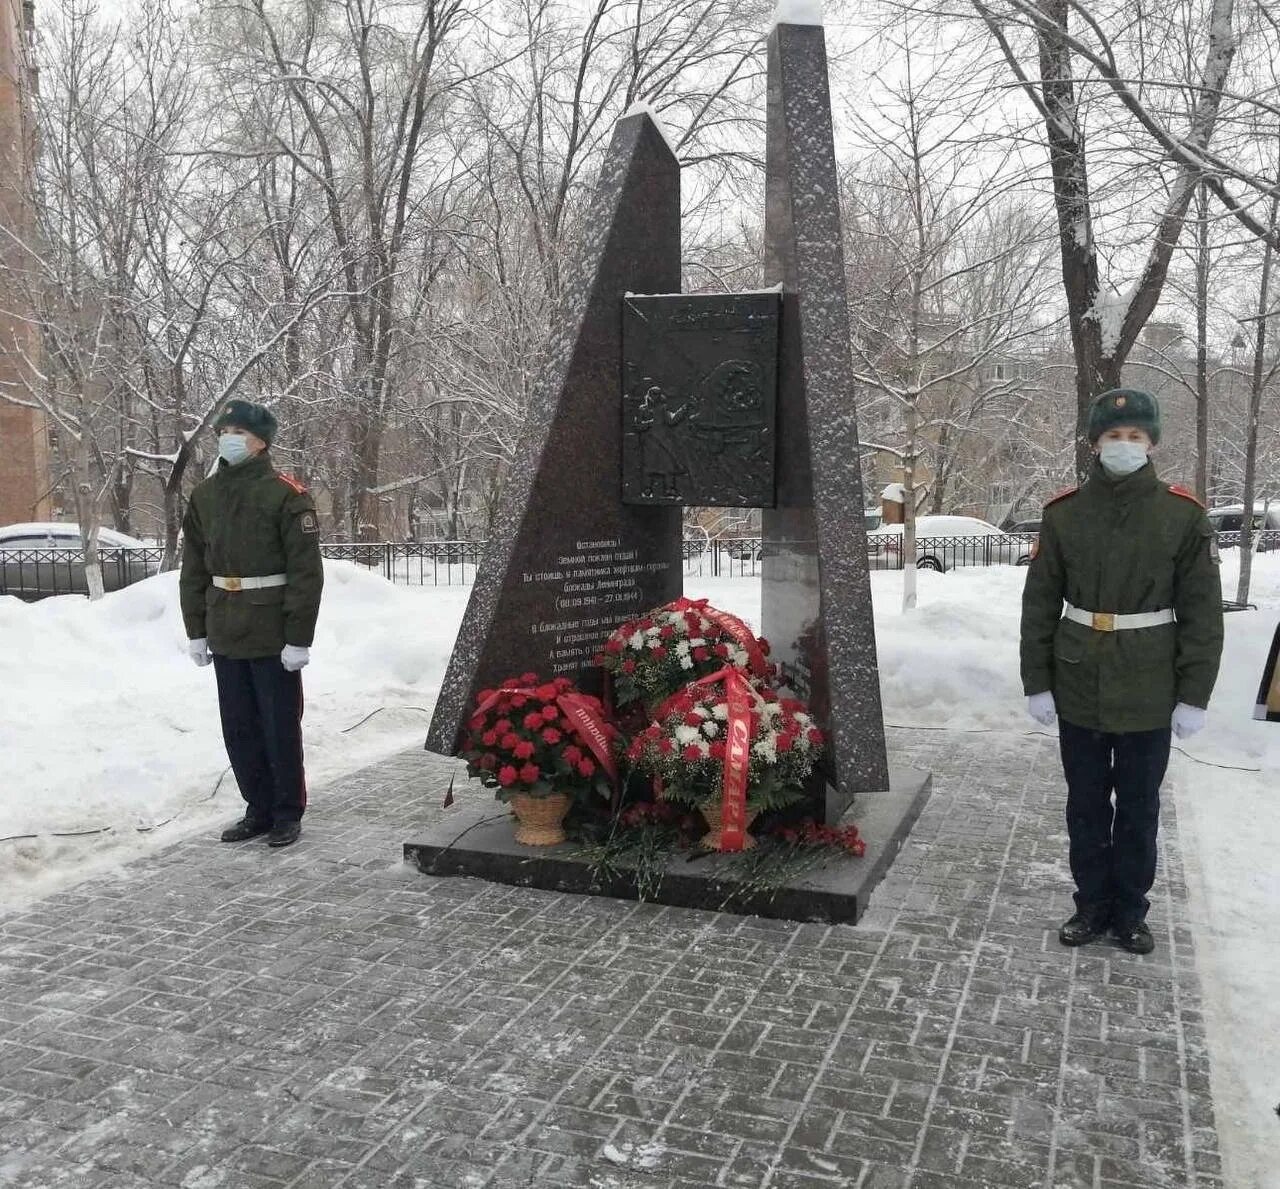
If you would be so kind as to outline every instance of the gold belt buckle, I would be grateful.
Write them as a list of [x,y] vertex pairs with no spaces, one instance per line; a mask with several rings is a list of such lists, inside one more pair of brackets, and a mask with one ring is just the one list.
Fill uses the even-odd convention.
[[224,578],[224,589],[230,592],[241,592],[242,586],[240,577],[233,577],[229,576]]
[[1093,630],[1103,632],[1112,632],[1116,630],[1115,620],[1117,616],[1113,613],[1100,613],[1096,612],[1092,614],[1092,625]]

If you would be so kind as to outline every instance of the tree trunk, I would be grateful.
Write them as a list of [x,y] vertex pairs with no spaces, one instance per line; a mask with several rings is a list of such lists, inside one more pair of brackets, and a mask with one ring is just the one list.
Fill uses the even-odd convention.
[[1195,262],[1196,349],[1196,429],[1195,494],[1202,503],[1208,504],[1208,476],[1207,472],[1209,404],[1207,325],[1211,260],[1209,238],[1208,197],[1206,188],[1202,182],[1197,188],[1197,240]]
[[[1258,297],[1254,356],[1251,380],[1248,421],[1247,419],[1242,519],[1239,537],[1240,568],[1236,600],[1241,603],[1248,602],[1253,554],[1253,513],[1255,497],[1258,432],[1262,396],[1270,296],[1270,277],[1274,255],[1272,243],[1269,239],[1265,243]],[[1280,214],[1280,196],[1272,198],[1269,226],[1276,228]]]

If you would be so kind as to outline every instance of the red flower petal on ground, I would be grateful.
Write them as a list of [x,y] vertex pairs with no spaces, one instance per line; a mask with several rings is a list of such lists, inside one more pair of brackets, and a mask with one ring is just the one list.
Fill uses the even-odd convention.
[[498,779],[500,784],[504,787],[508,787],[516,782],[519,775],[517,769],[511,765],[505,765],[498,771]]
[[513,748],[513,752],[516,758],[522,759],[526,760],[533,756],[536,749],[534,744],[526,740],[522,740]]
[[525,729],[532,730],[540,729],[543,724],[543,719],[540,711],[532,711],[523,718],[523,725]]
[[562,737],[560,731],[551,726],[542,731],[542,739],[551,746],[560,743]]
[[595,771],[595,763],[588,757],[584,757],[577,762],[577,770],[582,777],[587,778],[591,776]]
[[536,764],[530,763],[526,763],[519,769],[519,778],[521,782],[531,785],[535,783],[540,777],[540,770]]

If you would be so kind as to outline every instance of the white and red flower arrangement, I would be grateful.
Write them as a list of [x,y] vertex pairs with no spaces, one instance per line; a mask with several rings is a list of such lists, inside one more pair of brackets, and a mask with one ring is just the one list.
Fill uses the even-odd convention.
[[824,737],[801,701],[780,696],[774,688],[734,667],[726,667],[686,686],[659,706],[654,722],[633,738],[626,754],[634,769],[655,779],[662,799],[701,810],[711,829],[702,844],[709,849],[740,850],[756,844],[746,830],[758,812],[788,807],[802,798],[805,785],[824,746]]
[[693,600],[682,598],[623,624],[610,635],[594,661],[612,677],[614,702],[620,708],[637,702],[650,712],[688,683],[729,666],[764,680],[773,672],[767,660],[769,646],[766,640],[756,637],[741,619],[710,606],[706,599]]
[[617,774],[616,757],[618,734],[599,700],[576,689],[566,677],[544,682],[534,672],[506,679],[495,689],[480,690],[459,754],[467,761],[468,773],[495,790],[498,800],[507,801],[521,794],[536,798],[565,793],[576,799],[598,794],[608,797]]

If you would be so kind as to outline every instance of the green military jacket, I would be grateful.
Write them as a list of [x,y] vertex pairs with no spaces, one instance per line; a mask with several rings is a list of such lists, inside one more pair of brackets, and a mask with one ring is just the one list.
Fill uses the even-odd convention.
[[[1040,538],[1024,587],[1021,634],[1021,674],[1027,695],[1052,690],[1060,718],[1081,727],[1113,734],[1167,728],[1176,702],[1206,708],[1217,677],[1223,641],[1222,597],[1215,535],[1202,507],[1190,495],[1159,481],[1151,463],[1121,480],[1109,477],[1096,459],[1084,486],[1055,498],[1044,510]],[[1176,624],[1104,632],[1063,618],[1064,600],[1083,611],[1122,614],[1174,609]]]
[[[180,602],[188,638],[207,638],[212,653],[236,659],[254,659],[278,654],[285,645],[311,646],[324,582],[318,520],[312,498],[298,482],[276,472],[266,451],[235,466],[219,463],[217,471],[193,490],[184,519],[184,545],[180,581]],[[287,585],[232,592],[213,585],[212,577],[257,577],[282,573],[287,576]]]

